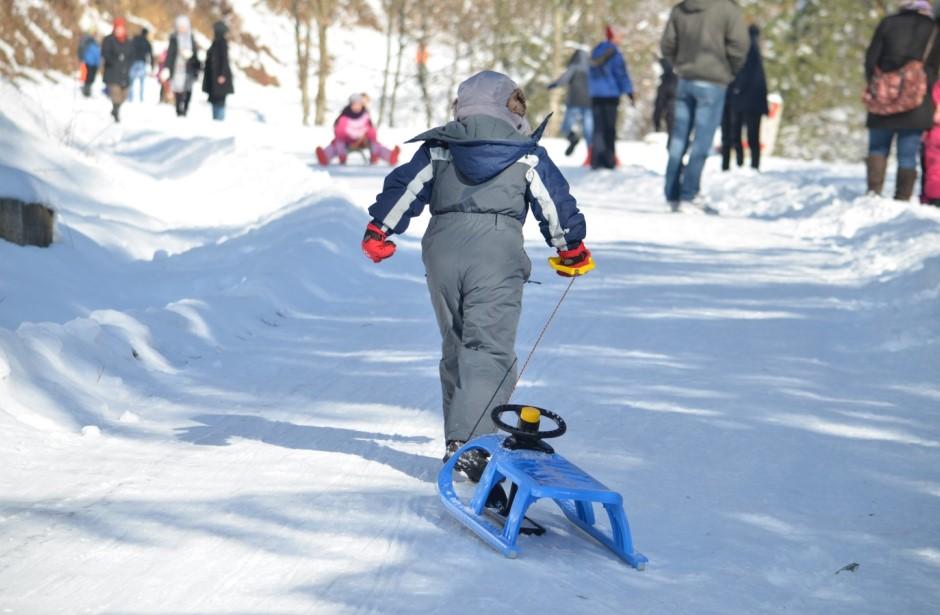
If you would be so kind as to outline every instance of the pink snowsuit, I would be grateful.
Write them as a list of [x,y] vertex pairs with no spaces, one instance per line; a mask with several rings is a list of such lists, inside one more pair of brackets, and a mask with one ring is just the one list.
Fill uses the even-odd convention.
[[348,149],[369,148],[372,161],[380,158],[390,162],[392,152],[378,142],[376,129],[372,123],[368,111],[364,109],[358,114],[354,112],[347,106],[334,123],[334,141],[324,150],[329,160],[338,156],[343,163],[346,159]]
[[922,202],[940,201],[940,80],[933,86],[932,96],[937,109],[934,115],[934,126],[924,134],[923,170],[923,185],[921,198]]

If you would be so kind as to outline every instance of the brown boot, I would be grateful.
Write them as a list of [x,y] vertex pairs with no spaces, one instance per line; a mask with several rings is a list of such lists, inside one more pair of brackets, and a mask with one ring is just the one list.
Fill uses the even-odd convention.
[[895,200],[906,202],[910,200],[913,194],[914,188],[918,175],[917,169],[898,169],[897,174]]
[[887,157],[883,155],[869,155],[866,159],[868,194],[880,195],[882,191],[885,179],[887,162]]

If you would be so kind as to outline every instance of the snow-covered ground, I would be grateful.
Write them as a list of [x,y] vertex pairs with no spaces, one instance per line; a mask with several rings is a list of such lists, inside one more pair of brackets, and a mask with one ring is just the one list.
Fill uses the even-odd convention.
[[[126,105],[122,125],[111,126],[105,99],[82,100],[69,83],[16,90],[0,83],[0,196],[36,197],[58,208],[57,242],[47,250],[0,244],[0,612],[7,613],[781,613],[936,613],[940,601],[940,211],[863,196],[862,168],[769,160],[763,174],[706,172],[705,188],[724,215],[668,214],[661,198],[662,145],[622,142],[618,172],[586,173],[549,141],[583,207],[598,270],[576,282],[513,400],[553,408],[570,423],[557,449],[624,496],[637,547],[651,559],[646,572],[631,570],[576,530],[548,503],[531,510],[550,534],[521,540],[522,557],[504,560],[445,513],[433,484],[443,450],[437,367],[439,339],[425,290],[419,240],[426,219],[415,224],[393,259],[374,266],[358,249],[366,214],[386,167],[316,168],[311,151],[327,132],[270,120],[272,94],[249,86],[232,99],[228,121],[213,125],[202,101],[181,121],[166,106]],[[549,254],[531,220],[527,230],[536,283],[527,287],[519,350],[524,357],[566,285],[544,265]]]

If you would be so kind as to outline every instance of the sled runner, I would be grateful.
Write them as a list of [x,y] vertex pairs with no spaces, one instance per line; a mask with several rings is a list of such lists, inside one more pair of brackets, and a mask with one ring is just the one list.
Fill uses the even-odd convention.
[[[495,434],[475,438],[459,449],[443,466],[438,477],[438,486],[441,499],[446,509],[487,543],[507,557],[516,558],[520,551],[517,541],[528,508],[539,498],[553,499],[569,520],[610,549],[634,568],[643,570],[648,559],[634,550],[621,495],[612,491],[558,454],[543,440],[563,435],[566,430],[565,422],[557,414],[530,406],[504,405],[494,408],[491,414],[495,424],[510,436]],[[463,452],[478,448],[489,454],[489,460],[469,505],[462,502],[455,493],[453,483],[454,467]],[[508,500],[500,507],[507,513],[502,527],[497,526],[485,512],[488,502],[492,505],[491,491],[501,490],[504,480],[511,484]],[[594,503],[602,505],[610,520],[613,535],[608,535],[595,527]],[[501,414],[512,412],[519,416],[518,427],[512,427],[501,420]],[[538,431],[541,416],[548,417],[556,424],[556,428],[548,431]]]

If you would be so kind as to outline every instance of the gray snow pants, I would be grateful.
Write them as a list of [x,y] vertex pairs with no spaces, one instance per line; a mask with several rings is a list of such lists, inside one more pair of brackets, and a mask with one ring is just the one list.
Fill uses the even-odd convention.
[[[433,216],[422,241],[423,257],[431,299],[442,336],[442,357],[440,365],[446,440],[468,440],[473,436],[496,431],[489,415],[491,408],[508,402],[516,377],[514,344],[521,310],[523,286],[531,271],[531,264],[523,248],[522,223],[505,215],[453,212]],[[482,419],[474,431],[474,425],[482,414]]]

